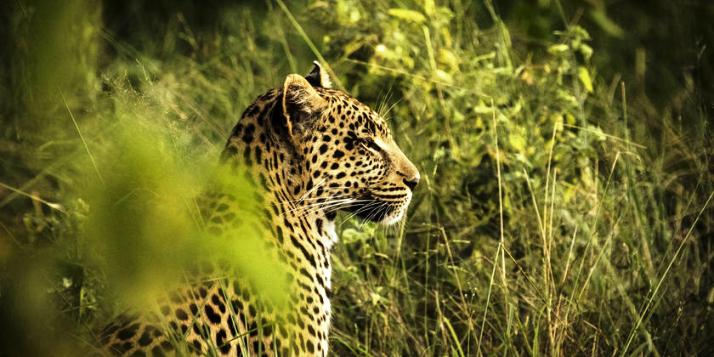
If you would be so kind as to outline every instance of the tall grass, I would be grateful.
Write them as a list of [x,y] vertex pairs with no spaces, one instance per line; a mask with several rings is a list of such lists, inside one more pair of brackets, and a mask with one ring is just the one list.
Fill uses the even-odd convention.
[[[164,16],[159,24],[143,19],[149,15],[123,10],[133,32],[127,36],[110,13],[114,5],[77,0],[59,12],[51,4],[20,2],[8,14],[15,52],[7,56],[6,84],[2,115],[8,124],[4,130],[0,184],[0,247],[3,330],[8,331],[2,344],[9,354],[67,354],[89,347],[93,329],[118,312],[151,298],[157,283],[181,278],[181,263],[192,260],[191,249],[179,243],[193,235],[191,200],[211,178],[207,174],[235,120],[260,92],[278,85],[287,73],[304,73],[314,58],[325,58],[339,85],[386,116],[397,142],[419,168],[423,177],[406,220],[396,227],[382,227],[341,217],[338,225],[341,241],[334,249],[334,314],[331,347],[336,355],[445,355],[704,354],[712,349],[711,225],[713,184],[707,135],[691,136],[671,110],[628,98],[628,84],[600,74],[608,70],[592,64],[617,55],[598,52],[585,29],[568,21],[549,29],[545,38],[535,41],[513,31],[491,1],[393,2],[384,0],[289,3],[281,1],[252,6],[224,5],[209,13],[210,25],[191,16],[191,7]],[[706,109],[686,119],[711,134]],[[544,2],[557,14],[563,11],[557,2]],[[61,58],[61,74],[47,58]],[[31,31],[37,23],[50,24],[44,32]],[[679,95],[695,97],[695,89],[685,87]]]

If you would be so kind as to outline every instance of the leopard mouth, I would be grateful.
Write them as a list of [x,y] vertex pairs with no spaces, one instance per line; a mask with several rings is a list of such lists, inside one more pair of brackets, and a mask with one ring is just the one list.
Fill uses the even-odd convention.
[[373,196],[368,196],[342,209],[352,215],[350,216],[358,217],[363,220],[388,225],[398,222],[404,215],[405,208],[408,204],[408,202],[395,202],[382,200]]
[[364,220],[375,222],[381,222],[392,214],[394,210],[393,206],[387,202],[376,200],[369,200],[366,202],[362,202],[351,205],[345,209],[349,213]]

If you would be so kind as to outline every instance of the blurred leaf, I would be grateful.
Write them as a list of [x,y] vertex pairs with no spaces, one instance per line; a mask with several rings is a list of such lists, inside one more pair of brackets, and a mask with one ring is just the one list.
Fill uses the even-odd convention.
[[582,66],[578,66],[578,77],[580,81],[588,92],[591,93],[593,92],[593,86],[592,81],[590,77],[589,71],[586,67]]
[[557,44],[549,46],[547,51],[552,54],[560,54],[565,52],[569,50],[569,46],[565,44]]
[[388,14],[392,16],[400,19],[414,22],[419,24],[425,22],[426,20],[425,16],[421,13],[417,11],[406,9],[393,8],[388,10]]
[[591,17],[595,23],[599,25],[604,31],[614,37],[619,38],[623,38],[624,34],[624,30],[618,25],[609,18],[607,14],[603,8],[596,8],[590,11]]

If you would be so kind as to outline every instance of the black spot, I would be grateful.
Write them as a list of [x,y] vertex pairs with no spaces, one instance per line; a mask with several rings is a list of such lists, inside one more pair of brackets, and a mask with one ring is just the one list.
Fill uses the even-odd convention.
[[254,104],[247,108],[247,109],[244,115],[245,116],[251,116],[249,117],[255,116],[255,115],[258,111],[258,106]]
[[242,325],[245,326],[246,326],[246,319],[245,314],[241,313],[239,313],[238,316]]
[[262,159],[262,152],[260,147],[258,146],[257,145],[254,149],[255,154],[255,158],[257,162],[260,162]]
[[[251,155],[250,147],[248,147],[244,150],[243,155],[244,162],[248,165],[252,165],[252,160],[250,155]],[[245,136],[244,137],[245,139]],[[252,137],[251,138],[252,140]]]
[[188,320],[188,316],[186,312],[183,309],[179,308],[177,309],[176,310],[176,315],[178,319],[183,321]]
[[157,357],[164,356],[164,354],[160,347],[160,346],[156,345],[158,346],[153,347],[151,351],[152,352],[152,356]]
[[119,344],[120,343],[114,344],[110,347],[112,351],[116,352],[119,354],[123,354],[131,349],[133,346],[131,342],[126,342]]
[[232,131],[231,136],[235,136],[240,134],[243,128],[243,126],[241,123],[237,123],[234,127]]
[[317,218],[315,222],[317,227],[318,232],[322,232],[323,223],[322,219]]
[[310,280],[312,280],[312,277],[310,273],[304,268],[300,268],[300,273]]
[[150,335],[149,333],[150,332],[145,330],[142,334],[138,342],[141,346],[147,346],[152,343],[153,340]]
[[375,133],[376,131],[374,122],[370,121],[366,121],[368,122],[366,124],[368,129],[371,133]]
[[342,158],[344,156],[344,152],[343,152],[340,150],[335,150],[334,154],[333,152],[333,157],[337,159]]
[[206,305],[204,309],[206,315],[211,323],[216,324],[220,323],[221,321],[221,316],[215,313],[214,309],[209,305]]
[[221,329],[216,335],[216,343],[219,348],[223,354],[225,354],[229,353],[231,348],[230,344],[225,342],[227,335],[225,329]]
[[[292,230],[293,226],[291,222],[286,218],[284,218],[284,222],[285,226],[289,231]],[[321,191],[320,192],[318,188],[318,195],[319,195]]]
[[229,326],[229,330],[231,334],[230,336],[233,337],[237,336],[237,322],[232,318],[234,317],[229,317],[229,321],[228,326]]
[[139,326],[138,322],[133,324],[123,329],[118,332],[118,338],[122,340],[126,340],[129,339],[135,335]]
[[238,313],[242,311],[243,309],[243,304],[240,300],[236,299],[234,299],[233,301],[232,299],[232,304],[233,312]]
[[254,137],[255,126],[251,123],[246,126],[243,133],[242,140],[247,144],[249,144],[253,141]]
[[306,344],[307,349],[309,353],[314,353],[314,346],[312,342],[308,340]]
[[282,338],[286,338],[288,337],[288,333],[287,330],[283,324],[282,324],[278,326],[278,330],[279,334]]
[[199,341],[197,340],[193,340],[192,345],[195,353],[202,354],[202,347]]
[[223,300],[216,295],[217,294],[213,294],[212,298],[211,296],[211,301],[218,306],[218,310],[222,311],[220,312],[222,313],[226,312],[226,305],[223,304]]
[[248,332],[251,337],[258,337],[259,333],[259,330],[256,322],[254,320],[250,322],[247,327],[248,328]]
[[174,347],[172,343],[167,340],[166,340],[161,343],[161,348],[165,351],[170,351],[174,350]]
[[263,345],[260,341],[256,340],[255,339],[252,343],[253,349],[257,354],[258,352],[259,351],[263,351]]
[[245,128],[245,133],[247,133],[251,135],[253,135],[255,131],[255,125],[251,123],[249,123]]
[[307,259],[311,266],[315,266],[315,259],[313,255],[309,252],[307,250],[295,237],[291,235],[291,240],[292,244],[300,250],[305,258],[306,259]]
[[268,337],[272,334],[273,331],[272,326],[271,326],[267,324],[265,325],[263,325],[263,336]]
[[284,238],[283,236],[283,232],[281,228],[279,227],[277,227],[277,236],[279,243],[283,243]]

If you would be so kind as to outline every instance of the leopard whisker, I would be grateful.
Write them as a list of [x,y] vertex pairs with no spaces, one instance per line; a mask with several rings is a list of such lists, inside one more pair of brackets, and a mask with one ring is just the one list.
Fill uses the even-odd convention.
[[353,200],[350,198],[346,198],[344,199],[340,199],[314,203],[296,207],[290,210],[286,211],[286,213],[293,213],[303,211],[309,211],[316,208],[319,209],[335,204],[340,203],[350,202]]
[[365,200],[370,202],[366,205],[360,208],[353,213],[349,216],[348,216],[346,220],[348,220],[358,215],[359,213],[371,208],[379,204],[380,203],[379,201],[371,200]]
[[324,185],[327,181],[326,177],[325,179],[324,177],[321,181],[314,185],[311,189],[301,196],[301,198],[297,200],[297,202],[301,202],[302,201],[306,198],[308,198],[310,194],[315,191],[322,185]]
[[316,212],[320,210],[333,209],[340,208],[343,206],[347,206],[356,203],[365,202],[369,200],[361,200],[349,198],[345,199],[333,200],[325,202],[316,203],[305,206],[298,207],[288,212],[292,212],[290,213],[300,212],[301,214],[305,214],[311,212]]

